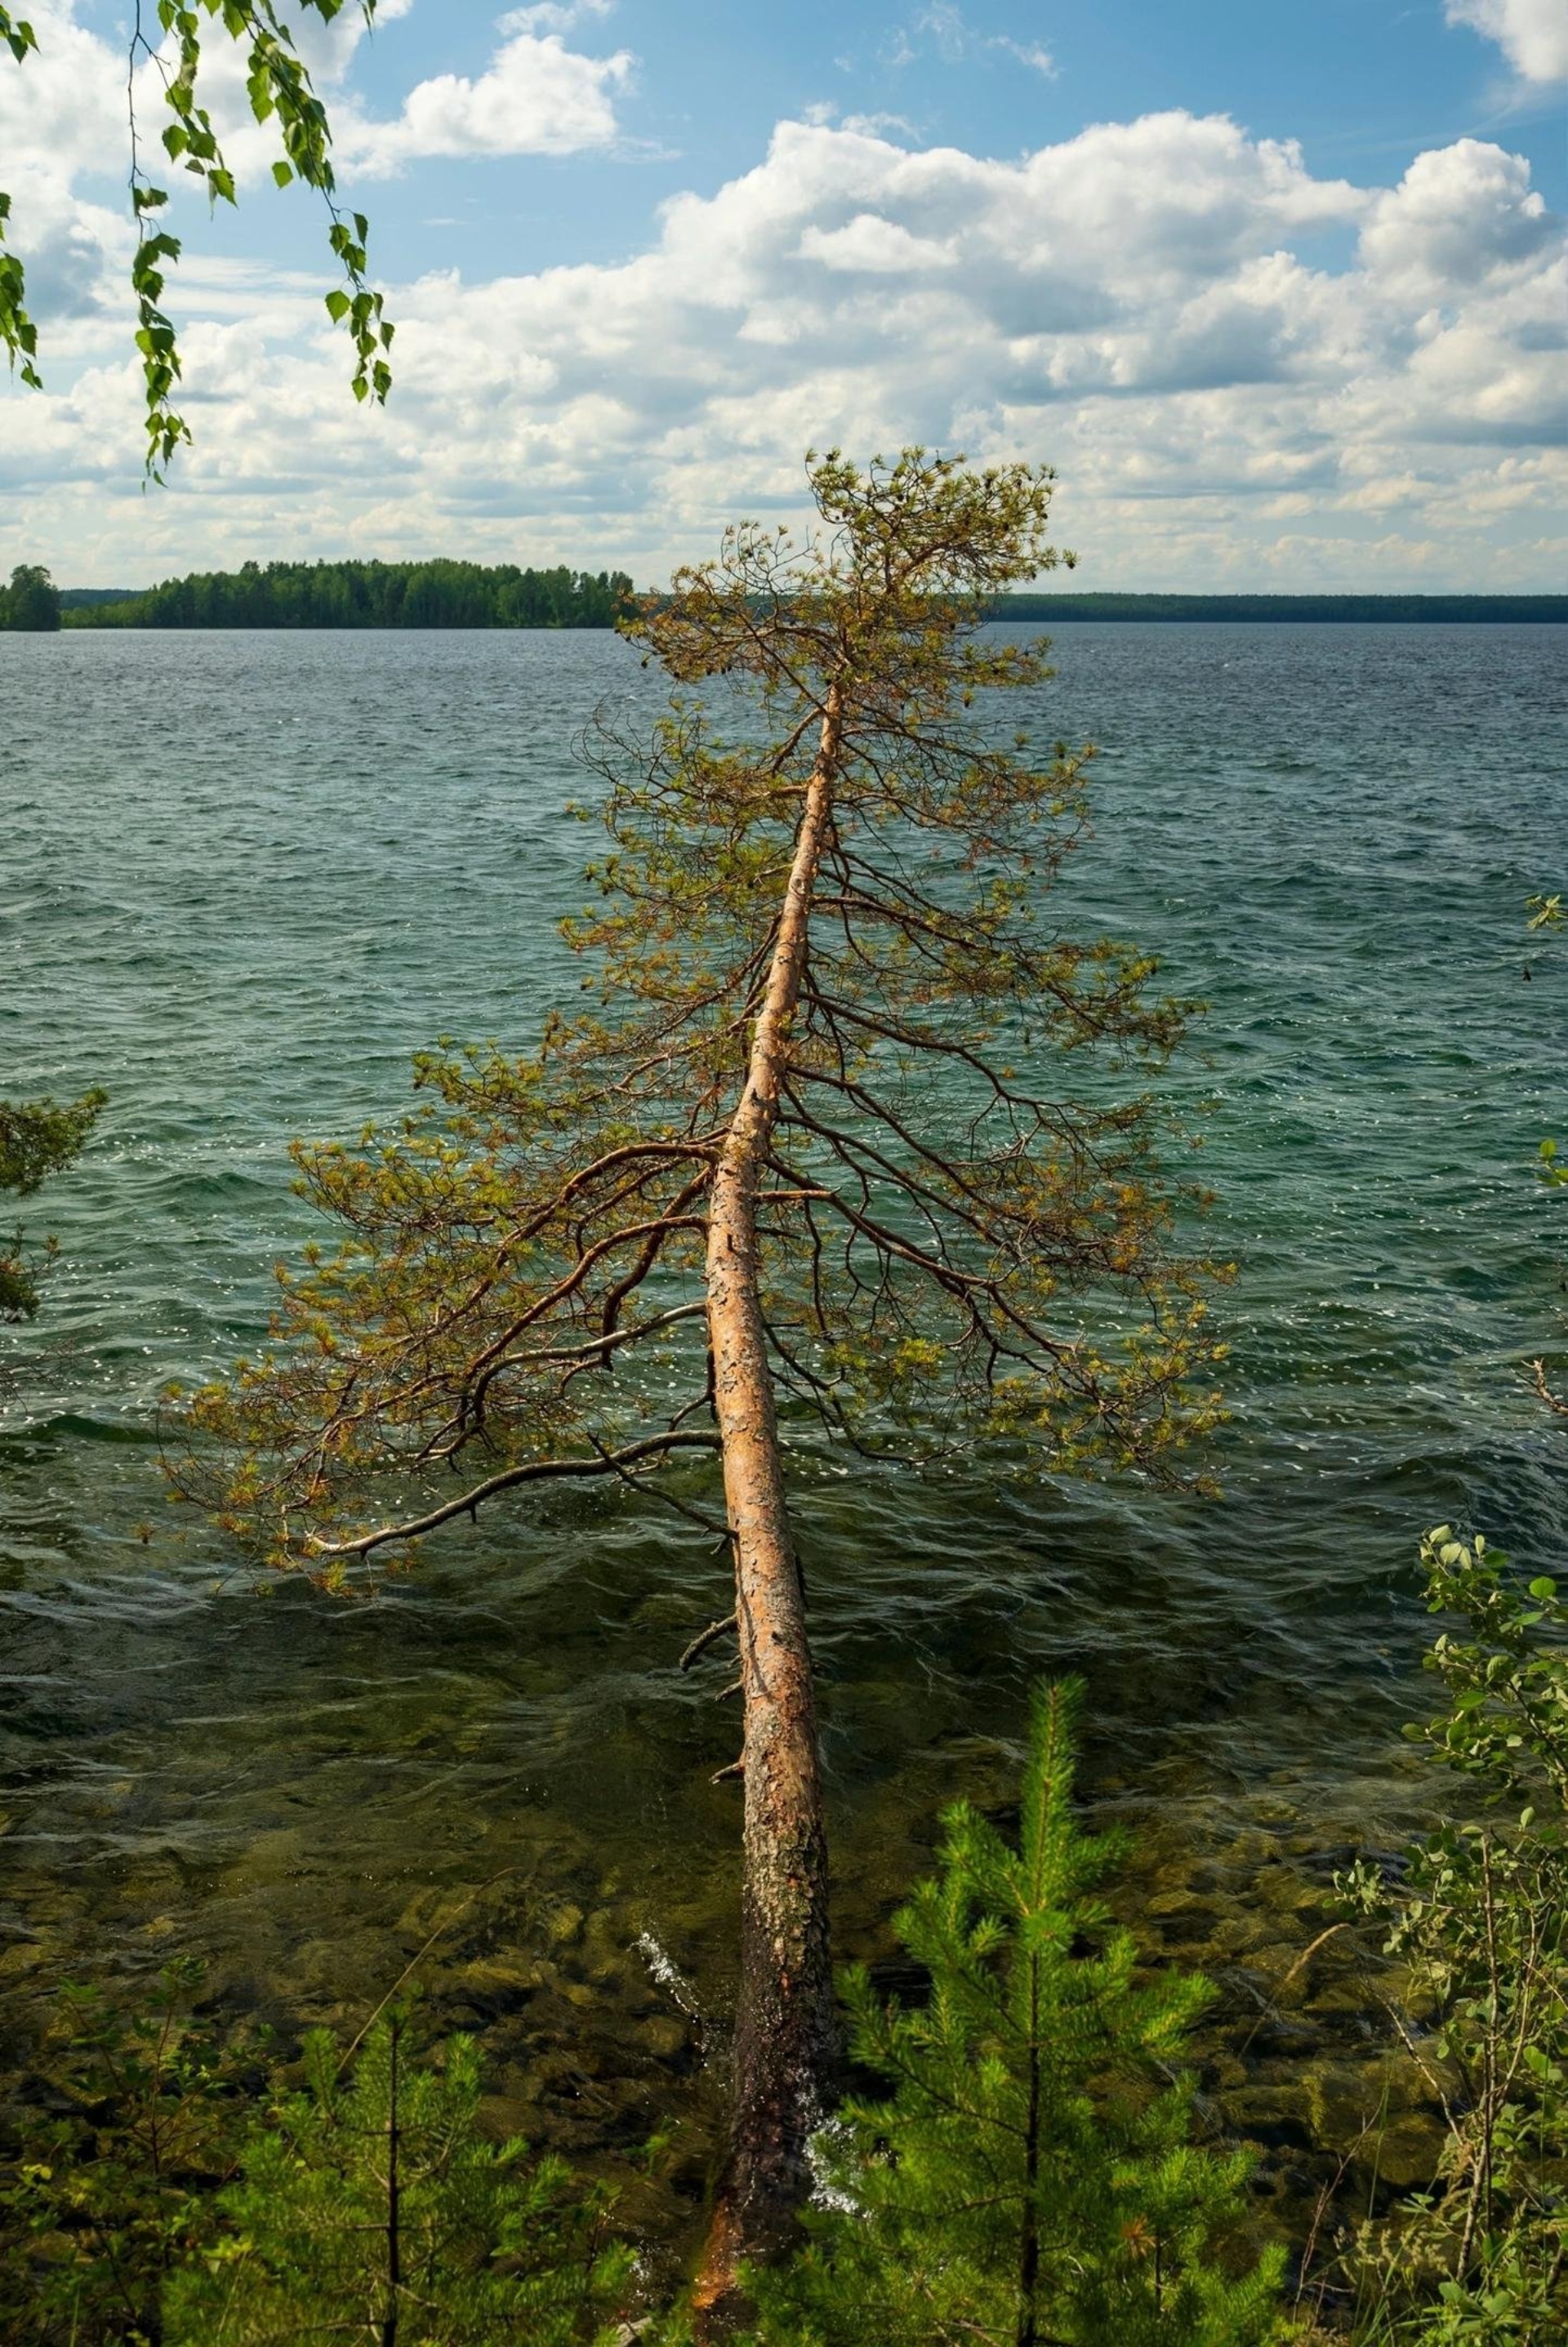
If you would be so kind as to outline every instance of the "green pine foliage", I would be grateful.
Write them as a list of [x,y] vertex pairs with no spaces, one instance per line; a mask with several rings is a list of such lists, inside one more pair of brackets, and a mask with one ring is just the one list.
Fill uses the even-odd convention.
[[225,2229],[213,2246],[169,2280],[163,2304],[167,2347],[319,2347],[331,2341],[400,2347],[608,2347],[630,2286],[632,2253],[610,2234],[610,2195],[579,2182],[554,2157],[530,2161],[521,2142],[491,2143],[477,2128],[480,2066],[472,2040],[449,2039],[438,2067],[411,2060],[406,2021],[397,2014],[374,2025],[348,2071],[329,2032],[306,2038],[304,2088],[284,2097],[243,2148],[241,2178],[217,2197]]
[[[106,1093],[96,1089],[63,1107],[47,1099],[25,1103],[0,1100],[0,1193],[25,1198],[34,1194],[46,1177],[67,1167],[80,1152],[106,1101]],[[38,1308],[38,1255],[50,1256],[55,1251],[53,1240],[45,1239],[30,1252],[22,1231],[0,1234],[0,1323],[31,1317]]]
[[817,2139],[822,2178],[805,2251],[783,2273],[754,2278],[766,2347],[1250,2347],[1281,2336],[1278,2256],[1233,2260],[1224,2249],[1245,2220],[1246,2157],[1194,2143],[1192,2081],[1178,2069],[1187,2032],[1211,1994],[1202,1979],[1166,1971],[1141,1978],[1131,1935],[1112,1925],[1099,1893],[1123,1851],[1122,1837],[1084,1833],[1071,1810],[1077,1685],[1045,1687],[1036,1700],[1018,1848],[966,1803],[948,1810],[939,1874],[919,1885],[895,1924],[901,1943],[931,1977],[929,2003],[917,2008],[882,2001],[863,1969],[845,1974],[854,2057],[891,2082],[890,2100],[852,2099]]

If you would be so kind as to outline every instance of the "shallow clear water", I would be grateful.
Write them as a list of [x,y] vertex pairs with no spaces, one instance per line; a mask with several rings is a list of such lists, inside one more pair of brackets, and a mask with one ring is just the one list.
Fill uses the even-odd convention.
[[[707,1778],[734,1750],[734,1725],[673,1662],[722,1594],[704,1546],[610,1498],[556,1497],[452,1533],[374,1603],[331,1603],[293,1583],[263,1597],[217,1535],[165,1503],[149,1426],[160,1384],[230,1360],[264,1319],[270,1264],[301,1232],[283,1153],[291,1133],[347,1133],[403,1100],[408,1054],[441,1033],[527,1043],[564,975],[553,922],[574,904],[589,835],[561,810],[586,788],[570,745],[600,698],[654,693],[630,651],[608,635],[103,635],[0,641],[0,1092],[108,1087],[112,1102],[87,1159],[36,1203],[66,1245],[41,1320],[0,1338],[0,1803],[8,1813],[0,1946],[15,2059],[60,1973],[136,1969],[182,1945],[211,1956],[215,1994],[285,2016],[361,2014],[446,1919],[424,1966],[441,2013],[483,2029],[498,2091],[533,2130],[605,2148],[676,2111],[675,2195],[697,2189],[713,2095],[703,2043],[635,1945],[649,1932],[721,2015],[733,1927],[736,1799]],[[1209,1005],[1173,1088],[1205,1136],[1215,1250],[1238,1257],[1217,1503],[1118,1489],[1022,1493],[869,1480],[805,1492],[844,1945],[870,1948],[955,1790],[1005,1799],[1028,1680],[1071,1665],[1090,1680],[1093,1787],[1142,1819],[1143,1922],[1238,1980],[1276,1978],[1308,1937],[1332,1857],[1401,1829],[1428,1796],[1396,1728],[1423,1700],[1412,1554],[1424,1524],[1468,1514],[1527,1560],[1561,1555],[1568,1503],[1564,1447],[1519,1386],[1520,1363],[1558,1340],[1563,1218],[1529,1171],[1539,1136],[1561,1122],[1568,958],[1522,936],[1522,897],[1560,883],[1568,807],[1568,664],[1562,629],[1064,627],[1040,716],[1047,733],[1097,739],[1096,833],[1063,884],[1063,927],[1132,935]],[[1262,2041],[1247,2065],[1283,2094],[1293,2053]],[[1354,2022],[1348,1994],[1308,2051],[1320,2062]]]

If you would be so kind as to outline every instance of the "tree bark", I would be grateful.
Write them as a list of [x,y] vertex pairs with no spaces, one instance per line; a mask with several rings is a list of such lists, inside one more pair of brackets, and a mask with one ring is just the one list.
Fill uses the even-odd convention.
[[812,896],[829,825],[841,740],[843,692],[836,682],[829,692],[743,1092],[716,1166],[711,1201],[706,1288],[728,1517],[734,1547],[738,1631],[744,1699],[743,1916],[729,2147],[694,2301],[700,2339],[722,2339],[743,2309],[735,2274],[740,2261],[767,2262],[790,2246],[809,2186],[806,2142],[818,2119],[833,2032],[827,1905],[827,1853],[804,1589],[791,1536],[760,1287],[756,1195],[776,1119],[783,1061],[805,968]]

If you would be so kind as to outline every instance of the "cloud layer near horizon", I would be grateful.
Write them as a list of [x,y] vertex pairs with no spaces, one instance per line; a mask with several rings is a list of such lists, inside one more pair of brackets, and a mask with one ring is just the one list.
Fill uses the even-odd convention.
[[[1548,214],[1520,157],[1471,138],[1421,154],[1393,187],[1316,178],[1293,143],[1255,139],[1229,119],[1173,111],[1096,126],[1013,162],[901,145],[863,124],[782,123],[763,162],[714,192],[667,204],[647,250],[626,261],[468,283],[455,270],[388,292],[400,325],[395,400],[384,416],[353,409],[340,342],[323,327],[319,285],[254,266],[191,263],[179,273],[195,446],[165,497],[136,497],[139,415],[122,295],[123,228],[79,191],[83,169],[124,129],[86,33],[56,21],[19,116],[16,76],[0,87],[0,147],[21,164],[17,210],[60,389],[45,399],[8,398],[0,492],[24,501],[17,539],[67,577],[118,582],[251,554],[458,552],[626,563],[646,579],[708,543],[735,512],[796,508],[803,449],[836,441],[861,454],[913,439],[1058,466],[1062,535],[1090,558],[1085,585],[1555,587],[1568,558],[1568,271],[1563,222]],[[391,124],[344,116],[343,141],[389,169],[420,152],[493,151],[528,129],[509,94],[548,54],[579,77],[552,118],[552,137],[603,145],[630,61],[586,58],[568,46],[573,12],[547,6],[506,20],[487,73],[423,83]],[[1531,0],[1495,0],[1530,23]]]

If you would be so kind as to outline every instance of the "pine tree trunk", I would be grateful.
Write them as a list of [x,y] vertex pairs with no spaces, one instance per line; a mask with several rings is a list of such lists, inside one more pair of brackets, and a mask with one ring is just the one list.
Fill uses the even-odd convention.
[[742,2310],[735,2275],[739,2261],[768,2262],[789,2247],[809,2182],[805,2144],[817,2119],[833,2034],[826,1851],[812,1675],[802,1581],[791,1537],[759,1281],[756,1195],[776,1119],[782,1060],[804,973],[811,899],[828,827],[840,742],[842,694],[830,690],[764,999],[753,1034],[747,1082],[714,1174],[707,1259],[707,1298],[728,1517],[734,1545],[738,1628],[744,1706],[743,1760],[744,1798],[742,1945],[729,2147],[695,2299],[701,2339],[723,2338]]

